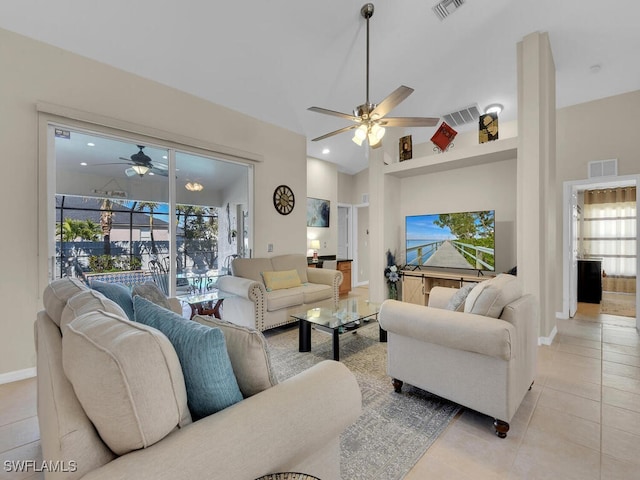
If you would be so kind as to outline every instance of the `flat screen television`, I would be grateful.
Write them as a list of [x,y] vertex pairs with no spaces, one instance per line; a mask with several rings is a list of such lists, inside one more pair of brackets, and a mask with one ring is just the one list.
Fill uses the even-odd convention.
[[469,269],[483,271],[495,271],[495,210],[486,210],[484,211],[418,215],[406,217],[405,229],[406,247],[406,263],[408,268],[436,268]]

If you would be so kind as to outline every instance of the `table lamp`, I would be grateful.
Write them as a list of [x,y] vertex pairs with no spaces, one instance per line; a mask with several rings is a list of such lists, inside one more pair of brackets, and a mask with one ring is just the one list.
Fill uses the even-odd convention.
[[316,263],[318,262],[318,250],[320,247],[320,241],[316,239],[315,240],[311,240],[309,245],[311,250],[313,250],[313,262]]

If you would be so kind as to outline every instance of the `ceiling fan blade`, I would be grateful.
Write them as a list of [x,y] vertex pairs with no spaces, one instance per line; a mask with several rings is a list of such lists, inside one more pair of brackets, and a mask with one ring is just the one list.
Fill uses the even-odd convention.
[[318,141],[350,130],[357,128],[360,125],[352,125],[350,126],[344,127],[340,129],[326,134],[316,138],[312,139],[312,141]]
[[309,107],[308,110],[311,111],[324,114],[335,116],[346,119],[356,122],[360,122],[360,118],[352,115],[348,114],[319,107]]
[[128,161],[126,163],[124,162],[117,162],[97,163],[91,163],[90,166],[95,166],[114,165],[132,165],[132,162]]
[[157,168],[157,166],[155,166],[149,171],[157,175],[168,177],[168,170],[160,169],[162,168]]
[[373,119],[382,118],[409,96],[414,90],[411,88],[403,85],[399,87],[379,103],[369,116]]
[[382,124],[380,125],[391,127],[425,127],[436,126],[440,119],[436,117],[386,117],[378,123]]

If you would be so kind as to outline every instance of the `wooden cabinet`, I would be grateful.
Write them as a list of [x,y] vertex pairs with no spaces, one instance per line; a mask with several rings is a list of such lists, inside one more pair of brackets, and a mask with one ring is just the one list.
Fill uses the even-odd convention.
[[343,276],[343,281],[339,289],[339,295],[347,295],[351,290],[351,285],[352,281],[351,276],[351,260],[339,260],[337,263],[337,269],[342,272]]
[[433,287],[439,286],[453,288],[459,288],[464,284],[469,282],[473,283],[477,283],[489,278],[487,277],[479,277],[474,274],[461,274],[442,272],[420,271],[402,271],[402,301],[425,306],[428,305],[429,293]]

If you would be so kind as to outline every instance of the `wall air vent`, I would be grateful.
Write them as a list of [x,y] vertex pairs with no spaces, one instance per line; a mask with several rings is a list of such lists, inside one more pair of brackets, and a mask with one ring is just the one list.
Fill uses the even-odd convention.
[[474,104],[450,113],[442,115],[442,117],[445,121],[449,125],[454,127],[473,122],[477,122],[480,115],[480,111],[477,104]]
[[432,8],[437,17],[441,20],[443,20],[464,4],[464,0],[442,0]]
[[588,178],[604,177],[611,176],[617,176],[617,159],[607,159],[609,160],[590,161],[588,164]]

